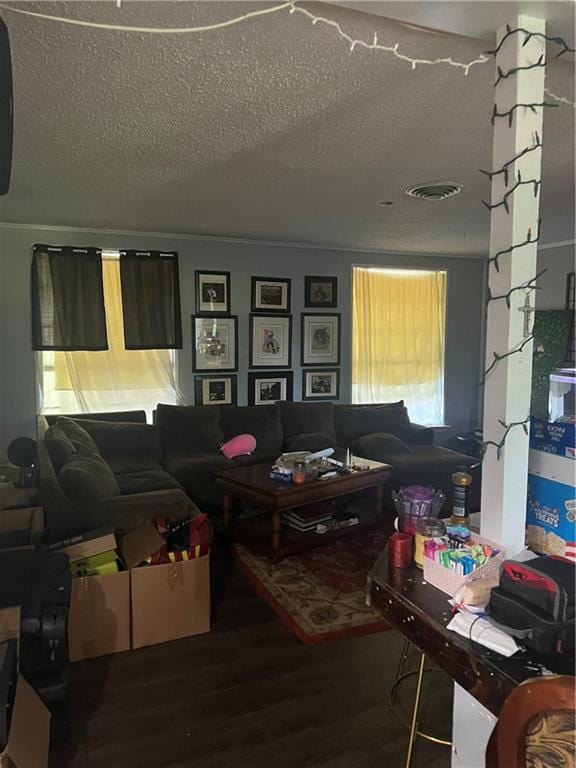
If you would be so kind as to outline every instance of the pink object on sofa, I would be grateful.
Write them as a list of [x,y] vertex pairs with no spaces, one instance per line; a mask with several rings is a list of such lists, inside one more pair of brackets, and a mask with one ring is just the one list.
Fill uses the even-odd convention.
[[251,434],[240,434],[221,444],[219,449],[224,456],[229,459],[242,455],[251,454],[256,448],[256,439]]

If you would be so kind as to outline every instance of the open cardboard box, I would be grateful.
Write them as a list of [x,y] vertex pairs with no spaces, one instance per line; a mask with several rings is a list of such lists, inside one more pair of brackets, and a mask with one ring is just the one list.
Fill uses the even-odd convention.
[[[0,754],[0,768],[47,768],[48,764],[50,727],[50,713],[39,697],[22,675],[18,675],[8,740],[4,750]],[[0,642],[19,638],[20,620],[20,611],[18,607],[0,609]]]
[[191,560],[152,566],[138,566],[148,557],[159,549],[165,543],[152,524],[147,524],[126,535],[120,546],[120,551],[126,566],[130,568],[131,600],[132,649],[207,632],[210,630],[210,598],[209,555]]
[[128,570],[113,574],[73,578],[69,623],[70,660],[74,661],[150,645],[210,631],[209,555],[194,560],[151,566],[138,566],[166,542],[150,522],[125,535],[117,549]]
[[93,657],[124,651],[130,649],[130,575],[126,570],[118,573],[72,578],[71,596],[68,627],[69,654],[71,662]]
[[28,507],[2,510],[0,517],[0,549],[30,546],[39,547],[42,543],[44,528],[43,507]]

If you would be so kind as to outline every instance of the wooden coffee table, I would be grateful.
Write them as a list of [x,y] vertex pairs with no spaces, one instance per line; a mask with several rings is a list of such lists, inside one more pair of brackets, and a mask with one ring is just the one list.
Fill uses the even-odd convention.
[[[354,534],[378,523],[382,516],[385,485],[391,470],[390,465],[369,461],[370,469],[324,480],[320,479],[310,480],[300,485],[270,479],[271,464],[261,464],[225,470],[217,473],[217,482],[223,493],[222,507],[224,524],[235,540],[245,543],[248,547],[266,554],[273,563],[290,554],[323,544],[340,537]],[[287,511],[319,502],[375,488],[375,498],[372,513],[356,526],[344,527],[321,535],[314,532],[300,532],[282,525],[282,514]],[[252,518],[233,520],[231,506],[232,498],[252,503],[263,513]]]

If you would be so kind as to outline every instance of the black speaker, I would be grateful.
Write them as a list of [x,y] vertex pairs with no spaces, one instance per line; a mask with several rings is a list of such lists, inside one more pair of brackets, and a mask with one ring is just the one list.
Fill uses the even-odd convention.
[[8,30],[2,18],[0,18],[0,195],[5,195],[9,189],[11,173],[13,144],[13,100],[12,77],[11,56]]

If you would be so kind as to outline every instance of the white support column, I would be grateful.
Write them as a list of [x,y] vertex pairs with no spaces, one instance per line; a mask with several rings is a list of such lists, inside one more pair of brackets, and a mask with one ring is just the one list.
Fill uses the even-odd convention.
[[[498,459],[496,446],[488,445],[483,465],[481,530],[483,535],[503,544],[511,555],[524,546],[529,439],[520,425],[510,429]],[[536,240],[538,232],[540,189],[533,184],[522,184],[512,193],[512,188],[519,181],[541,180],[541,150],[536,148],[508,166],[507,184],[503,173],[492,176],[491,202],[493,206],[506,198],[509,211],[502,205],[491,210],[490,257],[530,238]],[[486,378],[484,398],[484,440],[500,444],[505,432],[504,424],[524,421],[529,415],[532,365],[532,342],[527,342],[519,353],[498,362]],[[490,301],[487,308],[486,369],[494,362],[493,352],[502,355],[520,347],[525,340],[525,313],[519,309],[525,304],[527,292],[520,290],[510,293],[509,307],[505,299]],[[494,117],[493,136],[493,171],[500,169],[503,165],[542,138],[542,106],[532,109],[520,106],[508,117]],[[489,295],[500,296],[536,278],[536,242],[503,254],[498,259],[499,272],[493,262],[489,268]],[[517,104],[543,103],[545,68],[539,67],[518,72],[500,80],[494,91],[494,103],[497,113],[506,112]],[[497,54],[495,78],[515,68],[528,66],[545,58],[545,40],[534,36],[525,44],[526,35],[518,33],[508,37]],[[545,21],[519,14],[507,24],[512,29],[520,27],[532,32],[545,33]],[[498,31],[497,40],[501,41],[508,30],[504,27]],[[532,307],[536,297],[533,291],[528,293]]]

